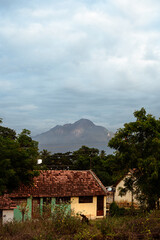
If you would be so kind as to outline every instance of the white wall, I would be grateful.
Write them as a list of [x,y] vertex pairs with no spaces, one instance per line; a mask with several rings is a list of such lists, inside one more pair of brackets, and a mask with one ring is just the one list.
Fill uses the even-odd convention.
[[[120,181],[117,185],[115,190],[114,201],[118,204],[125,207],[129,206],[127,207],[131,206],[132,202],[132,193],[129,191],[126,193],[127,194],[121,197],[119,194],[120,189],[119,191],[120,186],[122,188],[124,188],[125,178],[124,179]],[[135,196],[133,196],[134,204],[136,206],[138,205],[138,201],[135,198]]]
[[2,222],[5,223],[13,221],[14,214],[14,210],[3,210],[2,213]]

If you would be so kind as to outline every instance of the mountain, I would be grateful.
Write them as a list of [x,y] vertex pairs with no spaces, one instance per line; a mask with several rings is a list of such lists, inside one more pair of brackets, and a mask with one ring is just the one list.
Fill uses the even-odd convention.
[[58,125],[48,131],[33,137],[33,139],[39,142],[39,149],[41,150],[46,149],[51,152],[54,153],[60,152],[62,153],[66,152],[71,151],[71,152],[77,150],[83,145],[90,147],[98,148],[100,150],[105,150],[108,154],[114,151],[107,147],[108,141],[112,138],[113,134],[114,133],[110,132],[105,128],[101,126],[97,126],[91,121],[87,119],[81,119],[72,124],[71,123],[63,125],[64,126]]

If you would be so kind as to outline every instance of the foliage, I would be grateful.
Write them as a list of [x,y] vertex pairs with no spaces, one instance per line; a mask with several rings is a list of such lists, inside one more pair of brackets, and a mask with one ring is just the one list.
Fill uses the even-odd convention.
[[110,216],[124,216],[125,214],[125,208],[121,208],[114,202],[113,201],[110,205],[110,209],[109,213],[110,211]]
[[125,194],[129,191],[131,194],[132,208],[134,204],[134,195],[136,195],[137,189],[135,185],[136,185],[136,178],[134,176],[134,171],[132,170],[131,169],[128,175],[130,176],[126,177],[125,176],[124,183],[124,187],[119,187],[119,194],[121,197],[127,195]]
[[[90,225],[82,224],[81,221],[75,223],[75,231],[72,231],[71,227],[67,229],[67,227],[62,223],[61,231],[57,231],[55,227],[55,222],[48,218],[48,219],[39,218],[38,221],[34,221],[16,222],[8,223],[4,225],[0,225],[0,240],[62,240],[97,240],[108,239],[113,240],[120,239],[124,240],[130,239],[134,240],[143,239],[160,239],[160,211],[153,211],[150,213],[142,216],[138,216],[110,217],[105,218],[96,220],[92,220]],[[76,221],[77,217],[74,215]]]
[[68,208],[68,204],[66,203],[60,203],[62,204],[54,205],[54,206],[52,214],[52,221],[54,228],[55,232],[57,233],[61,233],[63,232],[64,234],[71,233],[71,234],[75,233],[82,228],[82,223],[78,215],[76,217],[74,213],[74,212],[69,209]]
[[133,175],[136,179],[135,185],[136,185],[138,197],[145,200],[150,210],[151,209],[155,208],[155,203],[160,197],[160,189],[156,186],[160,186],[160,119],[156,120],[155,117],[150,114],[147,115],[145,109],[143,108],[140,110],[134,112],[135,122],[125,123],[123,128],[119,129],[116,133],[114,137],[110,140],[108,145],[112,148],[116,149],[115,155],[112,162],[116,163],[120,167],[119,172],[128,173],[129,169],[135,168],[136,170]]
[[90,148],[86,146],[82,146],[79,150],[73,152],[59,153],[51,154],[51,153],[44,149],[44,150],[40,152],[40,158],[42,159],[42,163],[39,167],[41,168],[39,169],[49,169],[62,170],[60,169],[66,170],[70,169],[71,170],[85,170],[92,169],[104,184],[108,186],[109,185],[113,183],[113,177],[114,167],[111,163],[112,156],[106,156],[105,151],[102,150],[100,153],[99,150],[95,148]]
[[31,184],[34,176],[38,173],[33,171],[33,170],[36,164],[38,153],[38,146],[37,142],[33,141],[31,137],[30,136],[30,131],[25,129],[17,136],[15,131],[9,128],[4,127],[0,125],[0,194],[2,194],[7,191],[9,192],[16,188],[21,184]]
[[[72,240],[70,239],[79,240],[89,240],[116,239],[130,239],[137,240],[140,236],[143,239],[155,239],[151,236],[160,236],[160,225],[159,216],[160,216],[158,212],[153,212],[142,217],[141,216],[135,217],[130,216],[124,217],[109,217],[97,220],[92,220],[90,225],[83,224],[79,221],[73,217],[73,221],[68,220],[68,224],[66,226],[62,221],[58,223],[59,228],[57,230],[56,228],[56,217],[54,222],[49,218],[47,219],[39,218],[38,221],[27,221],[24,223],[16,223],[16,222],[5,224],[4,226],[0,226],[0,240],[34,240],[56,240],[54,239],[61,240]],[[72,226],[74,226],[74,230],[73,232]],[[58,217],[57,221],[59,221]]]

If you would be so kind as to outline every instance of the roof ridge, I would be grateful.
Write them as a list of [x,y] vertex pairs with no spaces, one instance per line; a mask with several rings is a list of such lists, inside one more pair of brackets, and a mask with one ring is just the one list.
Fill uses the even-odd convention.
[[89,171],[92,175],[94,178],[98,183],[104,192],[107,194],[108,192],[105,187],[100,180],[91,169]]

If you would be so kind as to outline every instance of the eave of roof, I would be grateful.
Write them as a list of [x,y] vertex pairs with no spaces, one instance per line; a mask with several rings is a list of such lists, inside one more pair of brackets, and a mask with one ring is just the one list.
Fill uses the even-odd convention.
[[0,196],[0,209],[3,210],[14,210],[12,209],[16,208],[16,204],[10,199],[8,194],[4,194],[3,196]]

